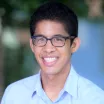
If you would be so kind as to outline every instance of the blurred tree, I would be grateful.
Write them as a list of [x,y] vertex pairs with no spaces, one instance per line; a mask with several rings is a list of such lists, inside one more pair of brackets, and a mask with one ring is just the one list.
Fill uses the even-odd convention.
[[88,16],[92,18],[97,17],[102,17],[104,15],[103,12],[103,7],[102,9],[103,5],[103,0],[85,0],[85,1],[88,6]]
[[[5,15],[3,19],[4,19],[4,25],[5,23],[8,24],[14,24],[19,22],[15,22],[14,23],[15,19],[14,19],[15,17],[17,21],[20,20],[21,23],[21,19],[22,20],[24,21],[24,24],[28,23],[30,16],[35,8],[36,8],[41,4],[48,1],[58,1],[63,3],[69,6],[76,12],[78,16],[86,17],[87,15],[88,13],[88,15],[93,17],[94,16],[102,16],[103,12],[103,9],[102,9],[104,2],[104,0],[17,0],[19,1],[15,0],[9,0],[9,3],[8,0],[2,0],[4,1],[0,1],[0,7],[4,8],[6,12]],[[11,21],[12,19],[12,23]],[[22,24],[18,24],[20,25]],[[24,20],[25,18],[25,21]]]
[[[53,0],[17,0],[19,1],[15,0],[9,0],[9,3],[8,0],[2,0],[4,1],[0,1],[0,7],[4,8],[6,12],[3,19],[4,20],[4,24],[8,25],[7,24],[11,25],[9,24],[13,25],[15,24],[21,26],[21,25],[26,26],[26,23],[27,25],[30,17],[30,16],[33,12],[35,8],[36,8],[41,4],[48,1],[55,1]],[[84,1],[80,0],[54,0],[57,1],[61,2],[71,7],[77,14],[77,15],[82,16],[86,16],[87,12],[87,6]],[[24,23],[18,23],[22,21]],[[15,22],[16,21],[18,22]]]
[[3,93],[4,82],[4,78],[3,75],[4,77],[3,68],[3,52],[2,39],[1,41],[2,35],[2,17],[4,14],[4,10],[0,8],[0,99]]

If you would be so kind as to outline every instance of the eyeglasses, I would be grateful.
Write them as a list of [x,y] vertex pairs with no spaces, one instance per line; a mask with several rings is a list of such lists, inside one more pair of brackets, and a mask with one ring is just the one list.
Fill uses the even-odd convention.
[[67,39],[74,39],[74,36],[69,36],[65,37],[61,35],[56,35],[51,38],[48,38],[42,35],[33,35],[35,36],[31,36],[33,44],[36,46],[42,47],[46,45],[48,40],[50,40],[52,45],[56,47],[60,47],[64,46]]

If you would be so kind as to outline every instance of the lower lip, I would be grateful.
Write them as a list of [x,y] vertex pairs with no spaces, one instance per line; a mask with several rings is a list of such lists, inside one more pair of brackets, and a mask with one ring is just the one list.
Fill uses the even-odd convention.
[[50,67],[54,66],[56,63],[57,59],[51,62],[46,62],[43,58],[43,62],[45,66]]

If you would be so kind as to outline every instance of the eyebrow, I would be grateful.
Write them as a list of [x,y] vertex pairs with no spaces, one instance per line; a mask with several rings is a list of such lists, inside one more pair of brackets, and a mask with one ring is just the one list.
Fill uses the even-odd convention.
[[[54,35],[50,38],[58,36],[64,37],[68,37],[70,36],[66,36],[61,34],[56,34]],[[40,36],[47,37],[42,34],[34,34],[34,36]]]

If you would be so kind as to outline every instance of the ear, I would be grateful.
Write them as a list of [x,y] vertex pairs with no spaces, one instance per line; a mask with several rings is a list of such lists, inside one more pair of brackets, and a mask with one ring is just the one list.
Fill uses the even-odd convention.
[[34,48],[31,37],[30,40],[30,45],[32,52],[34,52]]
[[78,37],[74,39],[72,44],[71,47],[71,51],[72,53],[76,52],[79,48],[80,44],[80,39]]

